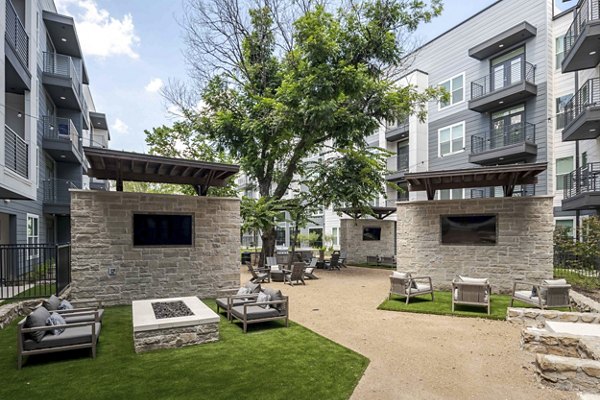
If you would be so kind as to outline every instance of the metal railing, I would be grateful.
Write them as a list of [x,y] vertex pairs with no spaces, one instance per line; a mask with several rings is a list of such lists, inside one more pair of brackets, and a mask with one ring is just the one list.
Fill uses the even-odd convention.
[[5,166],[16,173],[25,178],[29,178],[29,144],[7,125],[5,125]]
[[575,43],[578,39],[585,27],[585,25],[591,21],[600,20],[600,0],[584,0],[581,4],[576,14],[572,23],[564,37],[564,52],[566,56],[573,47]]
[[554,274],[555,278],[560,278],[564,277],[570,279],[576,275],[581,277],[594,278],[597,280],[596,284],[600,284],[600,259],[594,255],[581,254],[577,254],[573,251],[561,247],[555,244],[553,261],[554,267]]
[[492,129],[484,134],[471,135],[471,153],[475,154],[511,145],[528,142],[529,143],[535,143],[535,125],[527,122],[523,122],[506,126],[502,129]]
[[0,246],[0,299],[23,298],[38,298],[60,293],[71,281],[71,257],[69,244],[60,245],[50,244],[9,244]]
[[527,82],[535,83],[535,73],[536,67],[532,64],[526,61],[522,61],[517,63],[512,64],[509,70],[502,70],[502,73],[494,72],[471,82],[471,100],[474,100],[500,90],[511,85],[519,83],[524,81]]
[[72,57],[60,54],[48,52],[44,52],[43,72],[49,74],[61,77],[72,79],[72,85],[77,95],[81,98],[82,87],[80,78],[74,63]]
[[593,78],[586,81],[565,106],[565,127],[569,126],[569,124],[579,117],[587,108],[595,106],[600,106],[600,78]]
[[61,205],[66,206],[70,205],[71,196],[69,190],[70,189],[81,189],[81,185],[70,180],[50,178],[43,181],[43,200],[45,204]]
[[[483,188],[471,189],[469,194],[471,199],[486,198],[503,197],[504,195],[501,190],[496,190],[496,188],[491,187],[489,188]],[[528,185],[517,185],[513,193],[513,197],[535,196],[535,184],[530,184]]]
[[13,49],[25,69],[28,69],[29,61],[29,37],[11,1],[10,0],[6,0],[6,23],[5,36],[7,41]]
[[583,193],[592,192],[600,192],[600,162],[595,162],[593,163],[589,163],[585,166],[575,170],[564,176],[564,198],[567,199]]
[[67,141],[70,141],[79,153],[82,154],[82,139],[81,141],[79,132],[70,118],[47,116],[42,116],[43,130],[43,137],[47,139]]
[[404,154],[399,154],[395,156],[389,157],[387,161],[387,167],[388,171],[397,172],[405,171],[408,172],[409,168],[409,154],[408,153]]

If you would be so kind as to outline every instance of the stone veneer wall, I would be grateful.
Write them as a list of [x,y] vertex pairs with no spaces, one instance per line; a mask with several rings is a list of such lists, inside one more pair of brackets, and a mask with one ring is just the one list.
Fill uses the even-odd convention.
[[[346,251],[347,257],[346,264],[350,265],[360,263],[366,263],[368,256],[385,256],[390,257],[394,256],[394,237],[395,221],[389,220],[363,219],[356,220],[350,219],[342,219],[340,227],[340,250]],[[381,227],[381,241],[363,241],[363,227]]]
[[[553,277],[553,210],[552,197],[545,196],[436,201],[426,201],[398,203],[397,220],[397,269],[419,275],[431,275],[435,288],[448,289],[453,278],[458,274],[475,277],[489,277],[494,292],[511,292],[513,280],[537,281]],[[441,245],[440,229],[440,215],[473,215],[476,214],[497,214],[497,244],[492,246],[470,245]]]
[[[72,282],[71,296],[75,300],[99,299],[105,304],[129,304],[133,300],[140,299],[197,296],[201,298],[215,297],[217,290],[239,287],[240,247],[240,220],[239,199],[139,193],[87,191],[76,190],[71,192]],[[194,241],[192,247],[133,247],[133,212],[167,214],[193,214]],[[116,268],[116,276],[108,276],[108,268]]]

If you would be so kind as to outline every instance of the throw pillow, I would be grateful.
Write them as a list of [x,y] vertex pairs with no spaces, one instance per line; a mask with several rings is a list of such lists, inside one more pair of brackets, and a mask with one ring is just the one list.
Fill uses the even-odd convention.
[[68,300],[62,300],[58,308],[60,310],[71,310],[74,308]]
[[535,286],[533,286],[531,292],[530,298],[537,297],[538,295],[537,291],[537,287]]
[[259,292],[260,292],[261,287],[260,284],[255,283],[248,281],[244,286],[249,289],[251,294],[255,294]]
[[[53,313],[48,318],[46,322],[47,327],[48,326],[56,326],[65,325],[66,323],[65,319],[59,314],[55,312],[51,312]],[[59,335],[64,332],[65,328],[59,328],[49,331],[54,335]]]
[[[41,327],[46,326],[46,322],[50,315],[49,311],[45,307],[41,306],[33,311],[27,318],[25,324],[25,328],[30,328]],[[48,331],[38,331],[29,333],[29,337],[39,343]]]
[[395,271],[392,273],[392,277],[402,279],[406,279],[411,277],[411,274],[409,273]]
[[[270,296],[267,294],[263,292],[259,292],[257,299],[257,303],[267,302],[270,301]],[[270,308],[268,304],[259,304],[259,306],[263,308],[268,309]]]
[[61,301],[57,296],[53,295],[51,295],[49,299],[44,301],[43,305],[46,309],[50,311],[54,311],[58,309],[61,303]]
[[249,289],[245,287],[238,288],[237,295],[243,295],[250,294],[250,290]]

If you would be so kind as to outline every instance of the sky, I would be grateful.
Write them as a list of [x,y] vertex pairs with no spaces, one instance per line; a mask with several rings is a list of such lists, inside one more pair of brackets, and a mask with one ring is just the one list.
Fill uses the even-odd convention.
[[[184,9],[182,0],[55,0],[59,12],[74,17],[87,68],[96,111],[106,113],[111,133],[110,147],[114,149],[141,152],[146,150],[144,130],[174,122],[174,116],[167,111],[168,105],[162,97],[160,91],[171,80],[186,80],[187,68],[184,55],[185,47],[183,31],[180,25]],[[416,39],[422,43],[432,39],[496,1],[492,0],[445,0],[443,15],[420,27],[416,33]]]

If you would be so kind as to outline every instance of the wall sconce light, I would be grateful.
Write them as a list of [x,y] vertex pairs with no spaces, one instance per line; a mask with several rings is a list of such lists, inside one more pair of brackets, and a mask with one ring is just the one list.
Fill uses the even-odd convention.
[[19,118],[22,118],[23,114],[19,111],[17,114],[18,119]]

